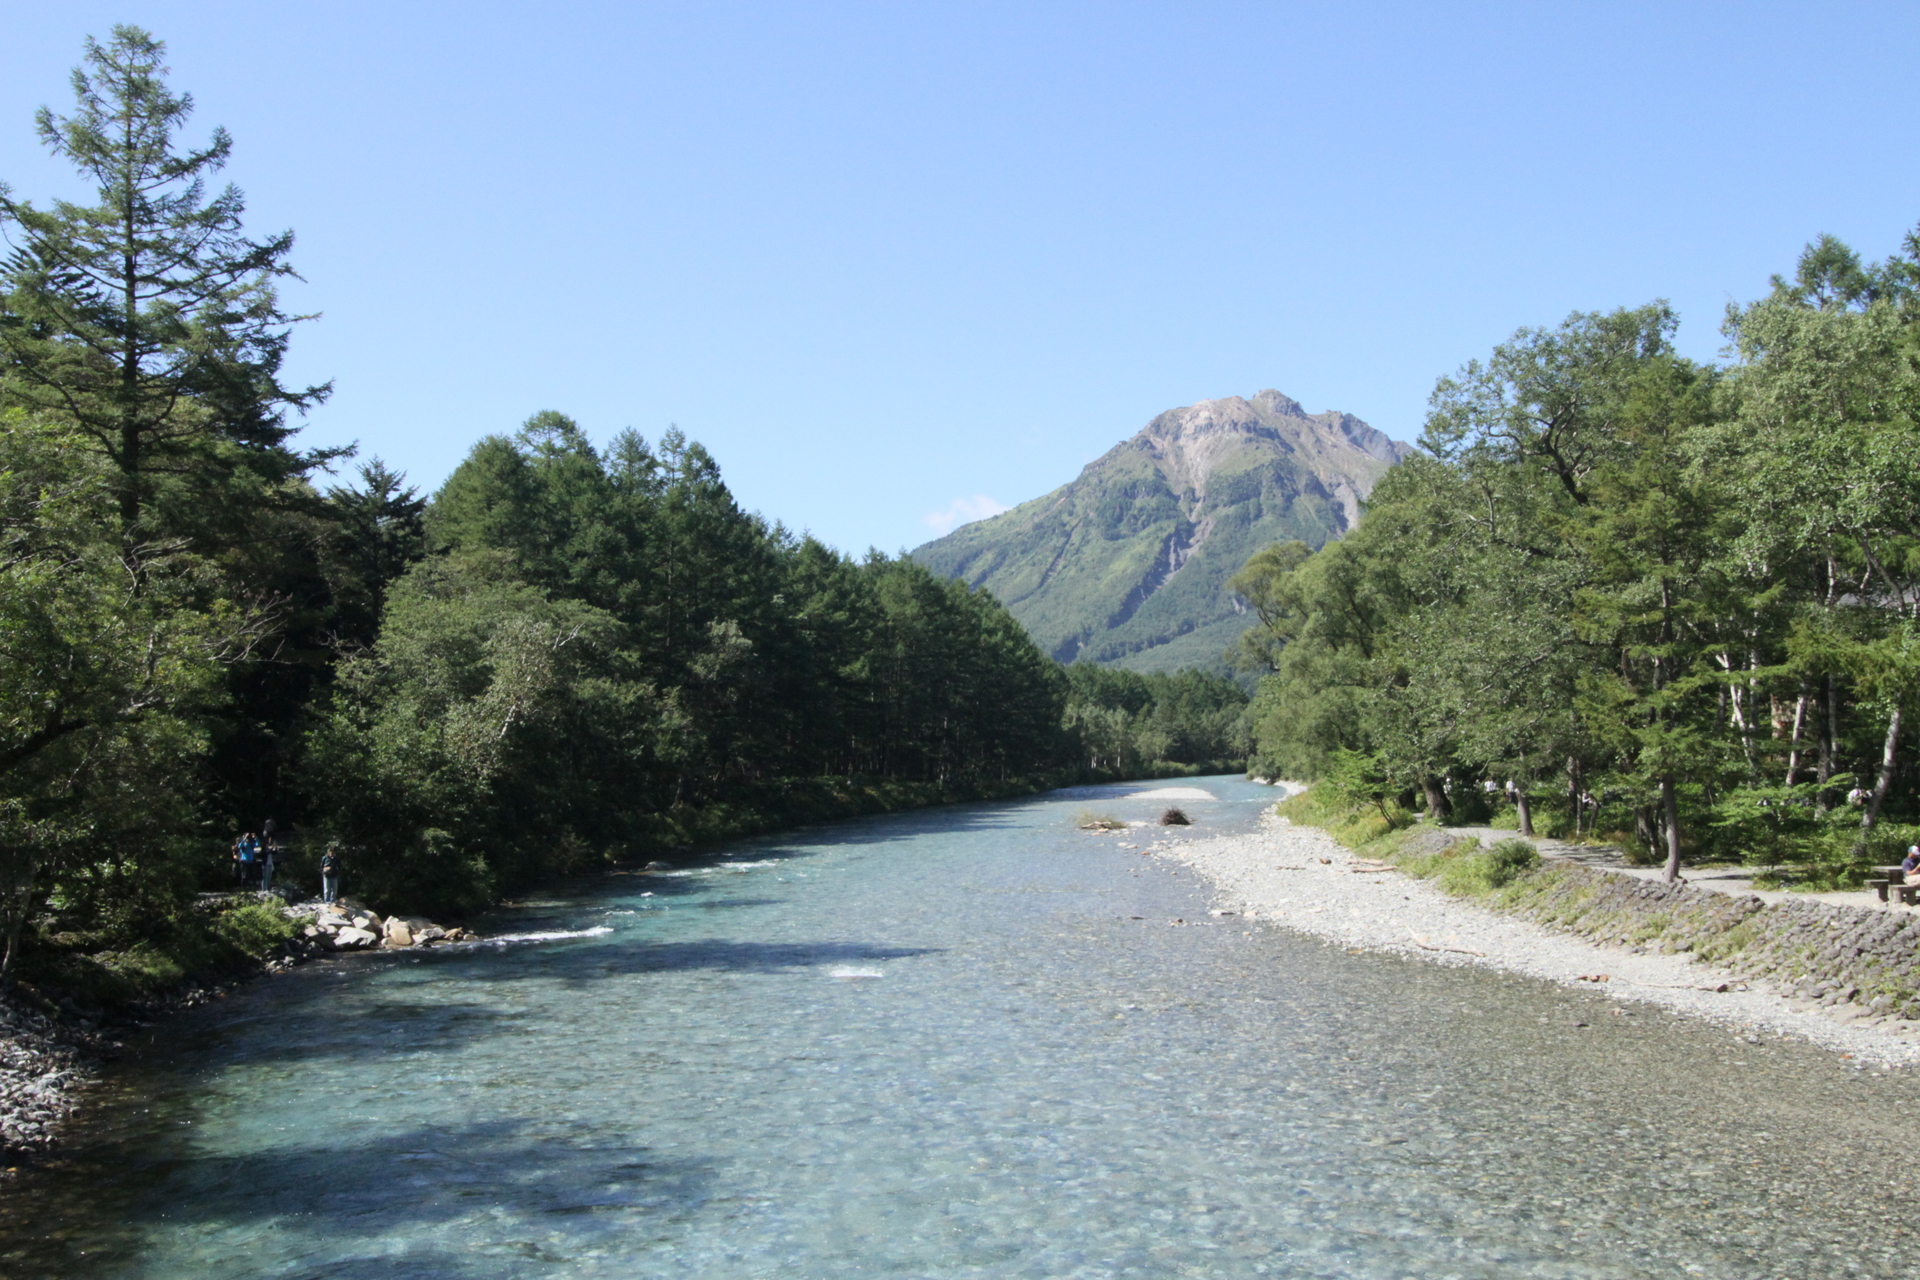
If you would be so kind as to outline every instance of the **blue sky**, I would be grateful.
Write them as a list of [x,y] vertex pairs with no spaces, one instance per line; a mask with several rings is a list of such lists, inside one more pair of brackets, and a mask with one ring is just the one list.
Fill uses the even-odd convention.
[[431,489],[477,440],[549,407],[574,415],[598,441],[629,424],[654,439],[672,422],[712,449],[742,503],[847,550],[917,546],[949,522],[1040,495],[1168,407],[1275,386],[1315,410],[1343,408],[1402,440],[1416,437],[1433,380],[1525,325],[1666,296],[1681,312],[1683,350],[1713,359],[1726,303],[1754,297],[1821,231],[1882,257],[1919,221],[1920,9],[1910,4],[743,4],[67,3],[11,10],[0,87],[0,176],[23,198],[88,194],[34,140],[32,110],[65,107],[83,36],[134,21],[168,42],[174,84],[196,96],[190,140],[223,123],[237,144],[227,175],[248,193],[250,229],[297,231],[295,306],[325,313],[296,336],[290,374],[338,386],[305,430],[314,445],[358,441]]

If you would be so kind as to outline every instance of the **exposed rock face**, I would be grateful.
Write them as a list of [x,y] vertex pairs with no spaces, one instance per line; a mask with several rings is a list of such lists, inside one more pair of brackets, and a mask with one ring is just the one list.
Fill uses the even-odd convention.
[[912,554],[935,572],[993,590],[1045,650],[1064,662],[1081,658],[1146,670],[1217,664],[1221,652],[1254,620],[1225,584],[1255,551],[1274,541],[1297,538],[1317,547],[1351,529],[1379,477],[1412,451],[1350,414],[1334,411],[1308,416],[1295,400],[1269,389],[1250,399],[1231,397],[1168,411],[1085,468],[1079,478],[1051,494],[922,546]]

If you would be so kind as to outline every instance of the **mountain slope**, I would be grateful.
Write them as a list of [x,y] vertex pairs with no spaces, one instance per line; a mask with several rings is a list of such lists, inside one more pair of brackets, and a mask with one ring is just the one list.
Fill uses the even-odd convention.
[[1300,539],[1316,547],[1350,529],[1379,476],[1412,451],[1347,413],[1307,415],[1296,401],[1269,389],[1249,400],[1233,396],[1167,412],[1085,468],[1077,479],[1045,496],[924,545],[911,554],[935,572],[989,588],[1029,630],[1041,647],[1063,661],[1083,659],[1141,670],[1163,670],[1185,665],[1218,666],[1220,654],[1253,619],[1225,585],[1253,552],[1275,540]]

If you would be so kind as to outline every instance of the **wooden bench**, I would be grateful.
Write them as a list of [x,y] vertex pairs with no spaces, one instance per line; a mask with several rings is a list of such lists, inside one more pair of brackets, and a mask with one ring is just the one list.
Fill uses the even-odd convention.
[[1909,906],[1920,905],[1920,885],[1909,885],[1904,882],[1904,872],[1900,865],[1876,867],[1882,878],[1867,879],[1866,885],[1876,891],[1881,902],[1888,903],[1890,899],[1890,892],[1897,895],[1901,903]]

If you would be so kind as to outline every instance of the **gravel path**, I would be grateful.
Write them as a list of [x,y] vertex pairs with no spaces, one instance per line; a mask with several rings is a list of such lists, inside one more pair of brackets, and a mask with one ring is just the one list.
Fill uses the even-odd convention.
[[1140,851],[1184,862],[1212,880],[1219,892],[1216,914],[1229,913],[1361,948],[1416,955],[1439,963],[1487,966],[1590,989],[1598,985],[1619,1000],[1648,1002],[1713,1020],[1751,1036],[1769,1033],[1796,1036],[1848,1056],[1858,1065],[1920,1065],[1920,1024],[1899,1022],[1868,1026],[1849,1024],[1759,981],[1748,985],[1726,972],[1677,954],[1642,953],[1592,943],[1446,895],[1430,884],[1360,860],[1318,828],[1299,826],[1269,814],[1256,834],[1198,839],[1163,838]]

